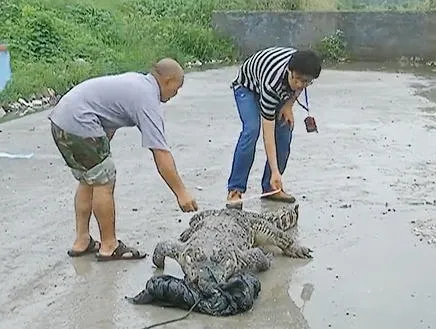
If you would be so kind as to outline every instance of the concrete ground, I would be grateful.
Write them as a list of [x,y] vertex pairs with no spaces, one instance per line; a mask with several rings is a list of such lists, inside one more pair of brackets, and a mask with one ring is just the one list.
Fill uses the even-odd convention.
[[[436,230],[435,207],[436,155],[433,144],[436,137],[436,105],[423,96],[434,95],[433,80],[408,74],[325,70],[310,90],[310,103],[319,128],[319,134],[307,134],[302,123],[306,113],[296,105],[295,110],[296,124],[291,156],[284,179],[286,188],[297,196],[300,203],[300,240],[314,249],[314,260],[300,261],[278,257],[269,272],[261,274],[262,292],[252,311],[236,317],[215,318],[192,313],[188,319],[161,328],[295,328],[387,329],[436,328],[435,246],[432,242]],[[0,327],[10,329],[41,328],[96,329],[143,328],[148,325],[183,315],[184,311],[148,306],[130,305],[123,296],[133,296],[143,289],[153,270],[150,260],[98,263],[90,256],[71,260],[66,253],[74,238],[73,204],[72,199],[76,184],[57,152],[51,139],[46,111],[0,125],[0,152],[35,153],[31,159],[0,159],[1,192],[0,235]],[[167,130],[178,168],[202,209],[224,206],[227,179],[240,124],[228,84],[236,72],[231,68],[189,74],[181,94],[166,106]],[[140,148],[139,133],[133,128],[118,131],[112,144],[119,173],[116,195],[119,237],[151,253],[156,242],[163,238],[176,237],[186,226],[190,215],[180,213],[175,199],[157,173],[150,152]],[[259,139],[257,156],[251,174],[247,196],[259,193],[264,160],[263,143]],[[245,203],[252,210],[276,206],[256,199]],[[180,270],[175,262],[168,260],[166,272],[180,276]],[[92,219],[92,234],[98,238],[97,224]]]

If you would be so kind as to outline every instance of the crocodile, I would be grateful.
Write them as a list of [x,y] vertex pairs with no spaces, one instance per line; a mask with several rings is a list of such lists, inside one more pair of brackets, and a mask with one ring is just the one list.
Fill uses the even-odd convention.
[[312,258],[312,250],[297,243],[293,234],[296,230],[299,216],[299,204],[284,206],[275,211],[264,212],[258,213],[234,208],[212,209],[200,211],[189,219],[189,227],[182,232],[178,239],[161,241],[156,244],[152,258],[154,265],[163,270],[165,257],[172,258],[178,262],[184,272],[186,281],[195,284],[204,290],[211,285],[211,273],[213,277],[213,284],[225,283],[231,277],[237,273],[245,271],[256,273],[268,270],[273,259],[273,254],[265,248],[269,246],[274,246],[279,248],[284,256],[295,258]]

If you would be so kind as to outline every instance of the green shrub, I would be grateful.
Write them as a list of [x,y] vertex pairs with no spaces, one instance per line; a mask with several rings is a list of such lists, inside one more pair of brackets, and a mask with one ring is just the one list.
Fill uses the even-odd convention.
[[315,48],[323,59],[329,61],[334,61],[343,60],[348,58],[347,45],[345,40],[343,31],[337,30],[334,34],[330,35],[324,37],[321,41]]
[[203,62],[235,57],[235,49],[229,40],[217,37],[209,26],[212,12],[217,4],[211,0],[123,0],[119,1],[107,0],[76,0],[70,1],[56,0],[8,0],[6,4],[0,7],[0,16],[4,22],[0,26],[0,34],[2,41],[7,43],[11,54],[13,77],[5,90],[0,93],[0,103],[8,102],[19,97],[26,97],[50,87],[62,93],[76,83],[93,76],[130,70],[146,71],[152,62],[163,56],[171,56],[182,62],[198,60]]

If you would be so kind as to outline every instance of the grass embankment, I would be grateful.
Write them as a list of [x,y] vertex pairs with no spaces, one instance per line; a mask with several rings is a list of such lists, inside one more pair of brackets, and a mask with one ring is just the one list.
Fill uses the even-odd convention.
[[[73,85],[86,78],[102,74],[120,72],[130,70],[147,70],[153,61],[164,56],[170,56],[184,63],[191,61],[234,60],[236,56],[235,48],[229,40],[218,37],[210,27],[211,16],[213,9],[251,9],[255,10],[300,9],[311,1],[305,0],[273,0],[268,2],[259,0],[17,0],[6,0],[0,7],[0,42],[8,43],[11,55],[13,78],[5,90],[0,93],[0,105],[51,88],[61,94]],[[335,3],[335,0],[315,0],[324,3]]]
[[[13,78],[8,86],[0,95],[0,106],[21,97],[26,98],[35,93],[51,88],[61,94],[73,85],[87,78],[101,74],[114,73],[130,70],[148,70],[151,63],[160,57],[171,56],[184,64],[189,61],[235,60],[237,53],[230,40],[218,37],[210,27],[212,11],[221,9],[264,10],[326,10],[351,9],[353,0],[174,0],[3,0],[0,9],[0,41],[8,44],[11,54]],[[328,50],[341,53],[343,48],[339,39],[335,36],[326,41]]]

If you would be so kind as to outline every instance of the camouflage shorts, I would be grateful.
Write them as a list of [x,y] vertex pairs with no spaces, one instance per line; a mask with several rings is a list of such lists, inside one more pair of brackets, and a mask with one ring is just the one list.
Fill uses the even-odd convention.
[[78,181],[83,182],[89,185],[104,184],[115,181],[116,173],[116,169],[111,157],[110,146],[110,142],[107,136],[90,138],[85,138],[72,134],[66,132],[51,122],[51,132],[56,145],[68,167],[70,168],[74,176]]

